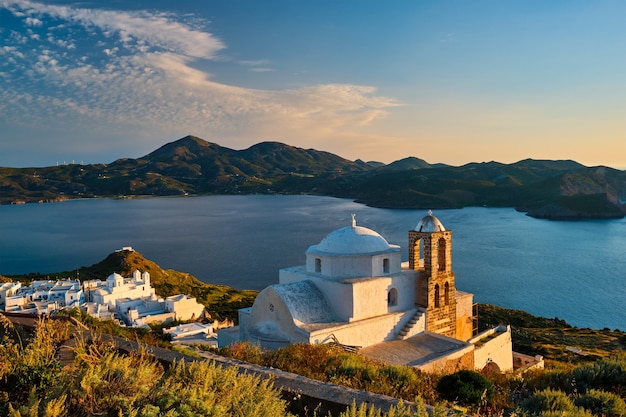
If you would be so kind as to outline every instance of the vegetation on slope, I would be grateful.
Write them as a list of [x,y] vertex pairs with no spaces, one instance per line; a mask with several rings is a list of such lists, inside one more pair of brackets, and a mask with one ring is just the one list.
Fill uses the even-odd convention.
[[[276,368],[322,381],[338,384],[413,401],[418,397],[428,404],[437,404],[456,409],[469,414],[486,415],[501,415],[515,412],[526,416],[539,415],[550,410],[548,406],[538,406],[532,410],[522,407],[523,401],[541,393],[547,389],[558,390],[568,402],[580,401],[580,406],[592,411],[586,411],[573,406],[566,411],[573,413],[583,412],[587,415],[623,415],[597,412],[607,404],[616,403],[615,410],[625,410],[626,388],[626,354],[622,353],[576,366],[554,363],[545,370],[537,370],[521,375],[512,373],[502,374],[487,371],[481,374],[473,371],[461,371],[451,375],[452,383],[442,383],[445,375],[425,373],[410,367],[380,364],[354,353],[343,352],[327,345],[314,345],[298,344],[274,351],[263,351],[253,344],[240,343],[216,351],[220,354],[264,366]],[[593,397],[584,406],[580,398],[588,395]],[[607,403],[598,406],[598,401]],[[566,413],[562,416],[578,415]]]
[[607,358],[617,352],[626,352],[626,333],[618,329],[612,330],[607,328],[599,330],[573,327],[563,320],[556,318],[551,319],[535,316],[520,310],[514,310],[486,304],[480,304],[478,316],[479,322],[479,332],[501,324],[510,324],[512,332],[513,350],[531,355],[541,354],[545,359],[567,363],[584,363],[599,359]]
[[[145,352],[135,352],[129,355],[122,355],[110,344],[101,341],[87,342],[79,340],[72,363],[63,365],[56,358],[59,345],[71,336],[68,322],[48,320],[41,320],[36,328],[34,337],[27,342],[4,337],[0,348],[0,415],[15,417],[38,416],[56,417],[71,416],[126,416],[130,417],[167,416],[287,416],[285,401],[280,399],[278,391],[268,382],[246,374],[238,374],[235,368],[220,368],[207,361],[189,363],[177,362],[167,369]],[[14,331],[13,324],[1,315],[6,336]]]

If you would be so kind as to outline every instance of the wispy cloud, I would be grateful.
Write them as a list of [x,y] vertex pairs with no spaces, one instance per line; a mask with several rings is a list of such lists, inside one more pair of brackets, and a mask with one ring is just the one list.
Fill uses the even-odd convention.
[[[265,90],[245,88],[215,82],[211,74],[199,69],[198,62],[222,61],[226,44],[196,23],[194,27],[177,20],[177,16],[163,13],[115,11],[50,5],[24,0],[0,0],[0,4],[23,22],[24,31],[12,30],[0,50],[5,62],[0,65],[2,88],[0,94],[0,119],[12,124],[67,125],[95,130],[157,132],[161,138],[164,134],[194,133],[207,138],[229,138],[237,143],[256,142],[261,136],[286,140],[294,137],[313,141],[319,136],[336,138],[356,127],[366,125],[386,115],[389,108],[400,105],[395,99],[377,95],[375,87],[339,84],[318,85],[286,90]],[[267,60],[243,60],[236,63],[257,72],[273,71]]]

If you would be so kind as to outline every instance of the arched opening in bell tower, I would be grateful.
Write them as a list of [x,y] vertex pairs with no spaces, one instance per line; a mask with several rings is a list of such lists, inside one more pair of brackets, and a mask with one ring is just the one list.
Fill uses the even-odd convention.
[[437,243],[438,249],[438,270],[441,271],[445,271],[446,269],[446,241],[444,238],[440,238]]

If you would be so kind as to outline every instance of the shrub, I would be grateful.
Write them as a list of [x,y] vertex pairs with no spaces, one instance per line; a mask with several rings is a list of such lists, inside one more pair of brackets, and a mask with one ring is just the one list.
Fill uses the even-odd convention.
[[210,415],[216,417],[236,416],[247,417],[281,416],[286,415],[285,408],[285,402],[280,399],[278,392],[268,381],[262,381],[257,377],[246,374],[239,375],[236,367],[220,368],[213,364],[205,361],[186,363],[182,361],[174,363],[166,373],[160,384],[153,391],[144,404],[135,411],[137,417],[143,417],[161,415]]
[[71,381],[68,390],[70,407],[79,415],[88,415],[127,410],[136,403],[143,400],[159,382],[164,370],[156,361],[141,353],[124,356],[105,348],[103,352],[92,349],[89,355],[78,355],[76,366],[70,377]]
[[477,372],[468,370],[463,370],[452,374],[443,376],[437,385],[437,390],[442,397],[448,401],[457,402],[462,405],[469,406],[481,406],[494,397],[494,391],[493,384],[486,378]]
[[[406,406],[403,402],[399,402],[397,406],[392,406],[386,414],[372,406],[368,407],[367,404],[363,403],[358,406],[353,402],[351,406],[343,412],[339,414],[339,417],[428,417],[429,415],[420,398],[416,398],[414,406]],[[443,415],[447,415],[447,413],[440,409],[435,409],[433,415],[433,416]]]
[[617,356],[606,359],[599,360],[591,364],[582,366],[577,368],[572,372],[577,385],[583,391],[591,389],[602,389],[620,394],[626,390],[626,354],[622,354]]
[[327,364],[327,373],[328,379],[332,382],[352,381],[353,385],[356,383],[356,388],[365,389],[370,382],[376,380],[378,373],[377,367],[370,363],[364,358],[360,356],[352,354],[340,354],[335,357],[331,358]]
[[286,347],[276,350],[264,352],[263,357],[262,365],[275,368],[294,373],[313,379],[324,380],[326,372],[326,364],[332,356],[337,354],[338,350],[330,345],[324,344],[292,344]]
[[523,401],[520,405],[520,409],[529,415],[538,416],[545,412],[573,412],[576,408],[566,393],[548,388],[542,391],[539,391],[529,398]]
[[575,400],[575,405],[582,407],[597,415],[611,417],[626,416],[626,402],[616,394],[599,390],[592,389]]

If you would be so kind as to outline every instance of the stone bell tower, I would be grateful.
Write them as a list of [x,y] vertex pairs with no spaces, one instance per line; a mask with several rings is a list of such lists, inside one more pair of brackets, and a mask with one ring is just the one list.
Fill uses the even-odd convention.
[[419,271],[416,292],[416,305],[426,311],[426,331],[442,334],[451,337],[456,337],[456,297],[455,276],[452,270],[452,232],[445,229],[441,222],[429,211],[428,215],[421,219],[416,228],[408,232],[409,268]]

